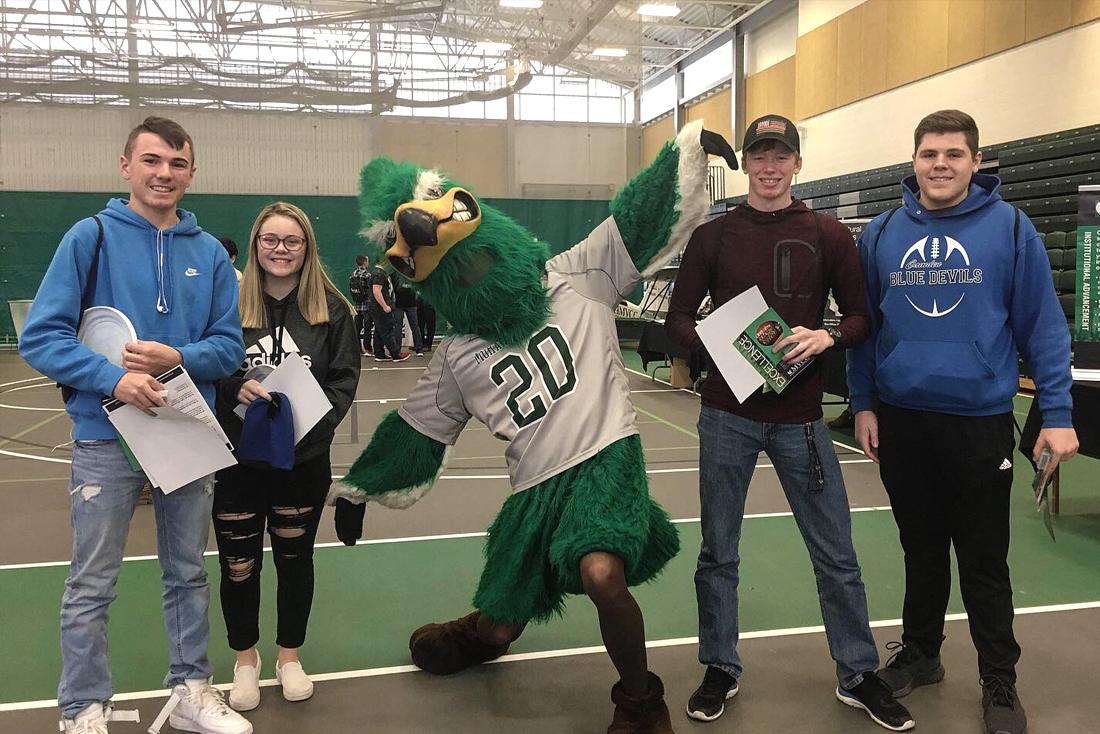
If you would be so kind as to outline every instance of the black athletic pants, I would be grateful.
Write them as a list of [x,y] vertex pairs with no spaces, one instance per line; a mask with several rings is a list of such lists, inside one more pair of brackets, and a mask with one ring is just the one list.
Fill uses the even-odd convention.
[[939,654],[951,585],[950,548],[954,546],[962,595],[982,677],[994,675],[1014,684],[1020,651],[1012,629],[1014,614],[1008,564],[1010,499],[1014,442],[1012,414],[966,416],[903,409],[883,404],[878,411],[880,474],[889,496],[904,552],[906,582],[903,613],[903,642],[931,656]]

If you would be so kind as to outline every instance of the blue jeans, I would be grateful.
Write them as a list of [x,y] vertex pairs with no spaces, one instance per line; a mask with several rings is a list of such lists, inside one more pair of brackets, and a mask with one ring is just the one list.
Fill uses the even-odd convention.
[[410,307],[395,307],[393,312],[397,315],[395,327],[396,336],[400,344],[403,338],[404,321],[407,320],[412,334],[414,352],[420,353],[424,350],[423,340],[418,320],[417,307],[414,306]]
[[[73,450],[72,473],[69,485],[73,534],[72,558],[61,606],[62,670],[57,699],[63,716],[71,719],[92,703],[108,702],[113,694],[107,651],[108,607],[116,597],[115,588],[123,557],[128,528],[146,476],[131,469],[117,440],[76,441]],[[159,558],[162,571],[164,620],[169,642],[169,671],[163,683],[168,687],[189,679],[204,679],[213,675],[212,667],[207,658],[209,587],[203,563],[213,496],[213,476],[190,483],[167,495],[155,489],[153,496]],[[148,630],[132,630],[130,634],[147,634]]]
[[839,683],[847,689],[860,683],[864,673],[877,669],[879,658],[870,629],[865,591],[852,540],[848,501],[839,464],[824,422],[820,419],[808,424],[777,424],[752,421],[726,411],[703,406],[698,423],[700,442],[700,488],[702,543],[695,578],[699,618],[699,659],[702,664],[719,667],[739,678],[743,668],[737,650],[739,631],[738,622],[739,542],[747,492],[759,453],[763,450],[773,463],[807,548],[815,573],[821,610],[831,655],[836,663]]

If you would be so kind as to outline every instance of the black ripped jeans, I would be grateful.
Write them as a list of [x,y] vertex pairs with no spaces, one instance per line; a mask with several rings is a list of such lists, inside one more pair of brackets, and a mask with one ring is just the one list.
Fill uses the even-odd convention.
[[304,642],[314,589],[313,546],[323,506],[331,480],[330,458],[327,452],[319,457],[302,462],[289,471],[238,465],[217,472],[212,514],[221,570],[220,597],[230,647],[237,651],[248,650],[259,641],[260,574],[263,557],[263,533],[265,525],[270,537],[277,578],[277,645],[286,648],[299,648]]

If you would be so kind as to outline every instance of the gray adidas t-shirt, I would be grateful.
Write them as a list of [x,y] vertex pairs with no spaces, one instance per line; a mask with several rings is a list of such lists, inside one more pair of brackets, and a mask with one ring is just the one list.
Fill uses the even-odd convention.
[[504,348],[473,336],[446,338],[400,411],[401,417],[423,434],[452,446],[471,417],[481,420],[496,437],[508,442],[506,453],[513,492],[522,491],[584,461],[617,440],[638,432],[612,311],[623,295],[642,280],[627,252],[613,218],[606,219],[580,244],[550,260],[546,266],[551,312],[547,325],[530,338],[526,347]]

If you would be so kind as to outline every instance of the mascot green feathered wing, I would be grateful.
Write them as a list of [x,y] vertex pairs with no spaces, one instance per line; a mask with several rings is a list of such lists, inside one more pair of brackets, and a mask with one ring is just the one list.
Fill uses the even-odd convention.
[[616,711],[609,733],[643,734],[672,732],[660,678],[647,670],[642,615],[628,587],[651,580],[679,550],[678,536],[665,511],[650,498],[635,414],[618,343],[613,312],[621,297],[679,253],[709,207],[705,186],[707,153],[721,155],[736,168],[734,152],[722,137],[690,123],[610,203],[611,214],[580,243],[555,257],[524,228],[439,172],[376,157],[362,170],[360,204],[366,238],[385,249],[389,264],[451,325],[452,335],[442,341],[403,407],[386,415],[346,476],[334,486],[338,526],[361,525],[364,500],[404,509],[428,492],[445,465],[447,452],[472,417],[507,443],[506,455],[513,491],[487,533],[486,562],[473,602],[475,611],[459,619],[416,629],[409,643],[414,663],[428,672],[445,675],[501,656],[529,621],[542,622],[561,611],[566,594],[588,594],[597,608],[605,644],[621,678],[611,689]]

